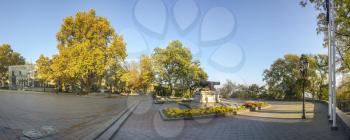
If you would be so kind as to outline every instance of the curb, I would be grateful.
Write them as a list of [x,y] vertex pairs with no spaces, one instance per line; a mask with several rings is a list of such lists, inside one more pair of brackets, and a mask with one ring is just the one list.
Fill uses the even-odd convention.
[[200,119],[213,118],[220,117],[223,115],[212,114],[197,116],[188,117],[184,117],[170,118],[166,117],[166,116],[160,109],[159,113],[163,121],[169,121],[184,120],[191,120]]
[[188,117],[184,117],[170,118],[165,115],[162,111],[163,110],[159,110],[159,113],[163,121],[172,121],[183,120],[187,120],[204,119],[210,118],[227,117],[232,117],[236,115],[239,115],[243,113],[250,112],[249,110],[245,109],[244,110],[231,112],[234,114],[232,115],[230,115],[226,116],[225,113],[221,114],[211,114],[196,116]]
[[139,105],[140,101],[137,101],[137,102],[133,104],[128,108],[125,109],[121,112],[115,117],[105,123],[98,129],[90,134],[84,138],[82,139],[85,140],[106,140],[112,138],[117,131],[118,131],[125,121],[131,114],[136,108]]

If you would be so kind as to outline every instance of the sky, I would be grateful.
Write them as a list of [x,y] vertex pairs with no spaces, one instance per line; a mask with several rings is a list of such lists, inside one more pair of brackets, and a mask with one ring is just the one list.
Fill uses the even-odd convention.
[[322,47],[323,35],[316,32],[317,22],[316,17],[318,13],[311,4],[301,8],[298,0],[190,0],[0,0],[0,44],[10,44],[15,51],[21,53],[27,61],[34,62],[42,54],[49,56],[58,53],[56,37],[64,18],[68,16],[74,16],[76,12],[95,9],[98,16],[106,17],[118,34],[122,35],[127,43],[128,61],[137,60],[141,54],[151,54],[155,47],[166,47],[171,40],[181,40],[185,46],[191,50],[194,58],[200,61],[202,66],[209,76],[209,80],[224,82],[227,78],[237,83],[248,84],[256,83],[260,85],[264,84],[262,73],[277,59],[288,53],[297,54],[326,53],[327,49]]

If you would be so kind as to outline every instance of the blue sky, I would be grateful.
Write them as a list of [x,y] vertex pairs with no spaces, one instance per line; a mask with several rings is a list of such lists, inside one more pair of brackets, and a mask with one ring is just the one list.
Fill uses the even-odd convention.
[[273,61],[287,53],[301,54],[306,53],[326,53],[327,50],[322,47],[323,35],[316,35],[316,21],[317,11],[310,5],[304,8],[300,6],[298,0],[189,0],[89,0],[0,0],[0,44],[6,43],[11,45],[14,50],[21,53],[29,61],[34,62],[40,54],[50,56],[57,53],[55,36],[59,29],[65,17],[73,15],[78,11],[86,11],[92,8],[96,10],[97,15],[106,17],[119,34],[122,34],[127,42],[128,60],[135,60],[143,53],[150,54],[155,47],[165,47],[168,42],[175,39],[183,40],[185,46],[191,49],[195,58],[199,60],[209,75],[209,80],[222,81],[230,79],[236,82],[248,84],[253,83],[263,84],[262,77],[263,70],[269,67]]

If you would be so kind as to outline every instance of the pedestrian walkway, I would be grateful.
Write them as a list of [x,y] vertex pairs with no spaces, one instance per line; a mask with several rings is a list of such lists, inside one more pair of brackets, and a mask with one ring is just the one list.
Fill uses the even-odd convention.
[[26,94],[17,94],[13,91],[0,91],[0,140],[16,140],[23,136],[22,131],[25,130],[30,130],[34,129],[37,130],[44,126],[52,126],[58,130],[56,134],[49,137],[46,139],[78,139],[94,131],[98,126],[100,124],[111,119],[115,115],[122,111],[129,103],[130,105],[134,97],[106,98],[87,98],[79,96],[48,94],[33,94],[29,92]]
[[198,140],[212,140],[216,139],[225,140],[344,140],[349,138],[341,128],[337,131],[330,131],[330,125],[327,120],[327,106],[320,103],[315,103],[315,116],[311,119],[304,120],[298,119],[280,119],[259,117],[243,116],[237,116],[230,118],[222,118],[198,120],[162,121],[159,115],[158,110],[166,107],[168,105],[156,105],[152,104],[151,107],[147,107],[149,103],[141,103],[138,107],[139,111],[143,109],[144,113],[137,112],[130,116],[129,118],[118,132],[113,139],[117,140],[137,140],[141,139],[146,140],[171,139],[176,140],[181,139],[185,140],[189,139]]
[[[278,118],[293,119],[297,119],[302,118],[302,102],[295,102],[287,101],[289,102],[277,101],[271,101],[268,103],[272,105],[265,108],[266,109],[251,112],[247,112],[241,115],[248,116],[262,117],[269,118]],[[309,119],[314,117],[314,112],[315,106],[314,108],[314,103],[310,102],[306,102],[305,105],[305,117]]]

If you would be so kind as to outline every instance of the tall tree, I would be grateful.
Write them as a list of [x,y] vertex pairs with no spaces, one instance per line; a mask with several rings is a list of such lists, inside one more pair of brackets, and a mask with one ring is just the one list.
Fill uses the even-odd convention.
[[[175,40],[170,42],[166,48],[155,48],[154,53],[152,57],[153,58],[156,77],[156,81],[158,82],[158,85],[166,85],[169,89],[172,96],[175,96],[175,88],[179,89],[185,85],[194,85],[198,84],[199,79],[204,80],[208,78],[205,72],[199,67],[199,63],[194,62],[192,59],[192,55],[189,49],[183,46],[182,42]],[[184,91],[182,89],[182,96]]]
[[263,76],[264,74],[264,78],[263,80],[267,82],[269,94],[273,94],[271,96],[275,98],[286,99],[295,99],[301,97],[297,94],[301,94],[298,91],[297,81],[300,77],[299,66],[299,56],[291,54],[288,54],[283,57],[278,59],[271,65],[270,69],[265,70]]
[[52,79],[52,71],[51,67],[52,61],[47,57],[43,55],[40,55],[40,56],[36,62],[37,71],[36,72],[36,79],[40,80],[44,85],[44,91],[47,84],[47,83],[51,81]]
[[1,46],[0,44],[0,76],[1,86],[4,86],[6,81],[8,80],[8,67],[12,65],[20,65],[25,64],[25,60],[19,53],[15,52],[12,50],[10,45],[6,44],[2,44]]
[[176,41],[171,41],[167,47],[165,48],[155,48],[154,51],[153,57],[155,66],[155,70],[158,75],[159,79],[158,81],[166,83],[170,90],[172,96],[175,96],[174,86],[178,83],[180,79],[184,79],[186,76],[186,72],[188,72],[188,68],[189,68],[192,60],[192,56],[190,50],[183,46],[182,42],[175,40]]
[[[336,53],[340,56],[336,58],[339,60],[336,62],[341,62],[340,64],[339,71],[344,72],[349,72],[350,70],[350,50],[350,15],[350,0],[331,0],[334,1],[335,17],[335,24],[334,22],[335,30],[335,40],[337,45],[336,49]],[[313,4],[314,4],[315,8],[320,12],[317,17],[318,22],[317,23],[318,27],[316,29],[318,33],[324,33],[326,37],[324,39],[324,47],[328,47],[328,42],[327,33],[328,29],[327,18],[327,9],[325,0],[301,0],[301,2],[300,2],[302,6],[306,6],[309,2]]]
[[140,86],[142,89],[144,94],[148,93],[147,92],[147,89],[151,86],[154,80],[154,75],[152,63],[151,57],[144,55],[143,54],[140,58],[140,76],[139,78]]
[[125,73],[126,71],[121,64],[114,64],[116,65],[111,65],[108,69],[106,77],[106,83],[109,88],[111,91],[111,93],[120,93],[122,91],[123,87],[122,88],[123,84],[122,77]]
[[314,95],[316,95],[316,98],[320,100],[324,100],[328,98],[328,80],[327,82],[328,74],[328,57],[327,55],[319,54],[317,55],[313,55],[309,56],[311,60],[314,60],[315,68],[315,74],[313,79],[315,79],[316,80],[311,80],[311,83],[315,83],[312,85],[316,85],[314,87],[310,87],[310,89],[315,89]]
[[57,47],[60,53],[53,59],[54,74],[57,71],[56,75],[59,79],[60,83],[78,83],[82,90],[82,92],[88,92],[92,89],[94,85],[98,87],[105,76],[107,70],[111,65],[115,65],[126,58],[126,52],[125,50],[126,44],[121,35],[117,35],[106,18],[98,16],[96,16],[95,10],[92,9],[87,12],[78,12],[74,17],[70,16],[65,18],[60,30],[56,36],[58,43]]
[[[270,69],[264,70],[264,79],[262,79],[266,82],[268,89],[269,97],[277,98],[282,99],[296,99],[301,98],[302,92],[301,94],[301,89],[303,85],[304,80],[300,73],[300,67],[299,69],[300,64],[299,60],[300,56],[291,54],[287,54],[282,58],[277,59],[271,66]],[[309,63],[307,71],[307,78],[305,82],[306,91],[310,93],[315,97],[321,100],[326,98],[328,96],[327,89],[328,56],[319,54],[317,55],[307,55],[307,59]]]
[[185,89],[189,90],[190,94],[192,95],[194,91],[194,90],[200,86],[200,81],[209,79],[208,78],[208,76],[206,72],[200,67],[200,63],[199,61],[195,61],[194,63],[193,61],[188,70],[188,72],[186,72],[187,76],[186,78],[185,76],[183,83],[184,81]]
[[125,70],[126,68],[126,71],[122,76],[121,78],[123,82],[124,82],[127,89],[127,92],[135,93],[136,92],[140,89],[140,81],[139,83],[140,75],[140,71],[139,64],[135,63],[137,62],[132,62],[128,64],[127,63]]

